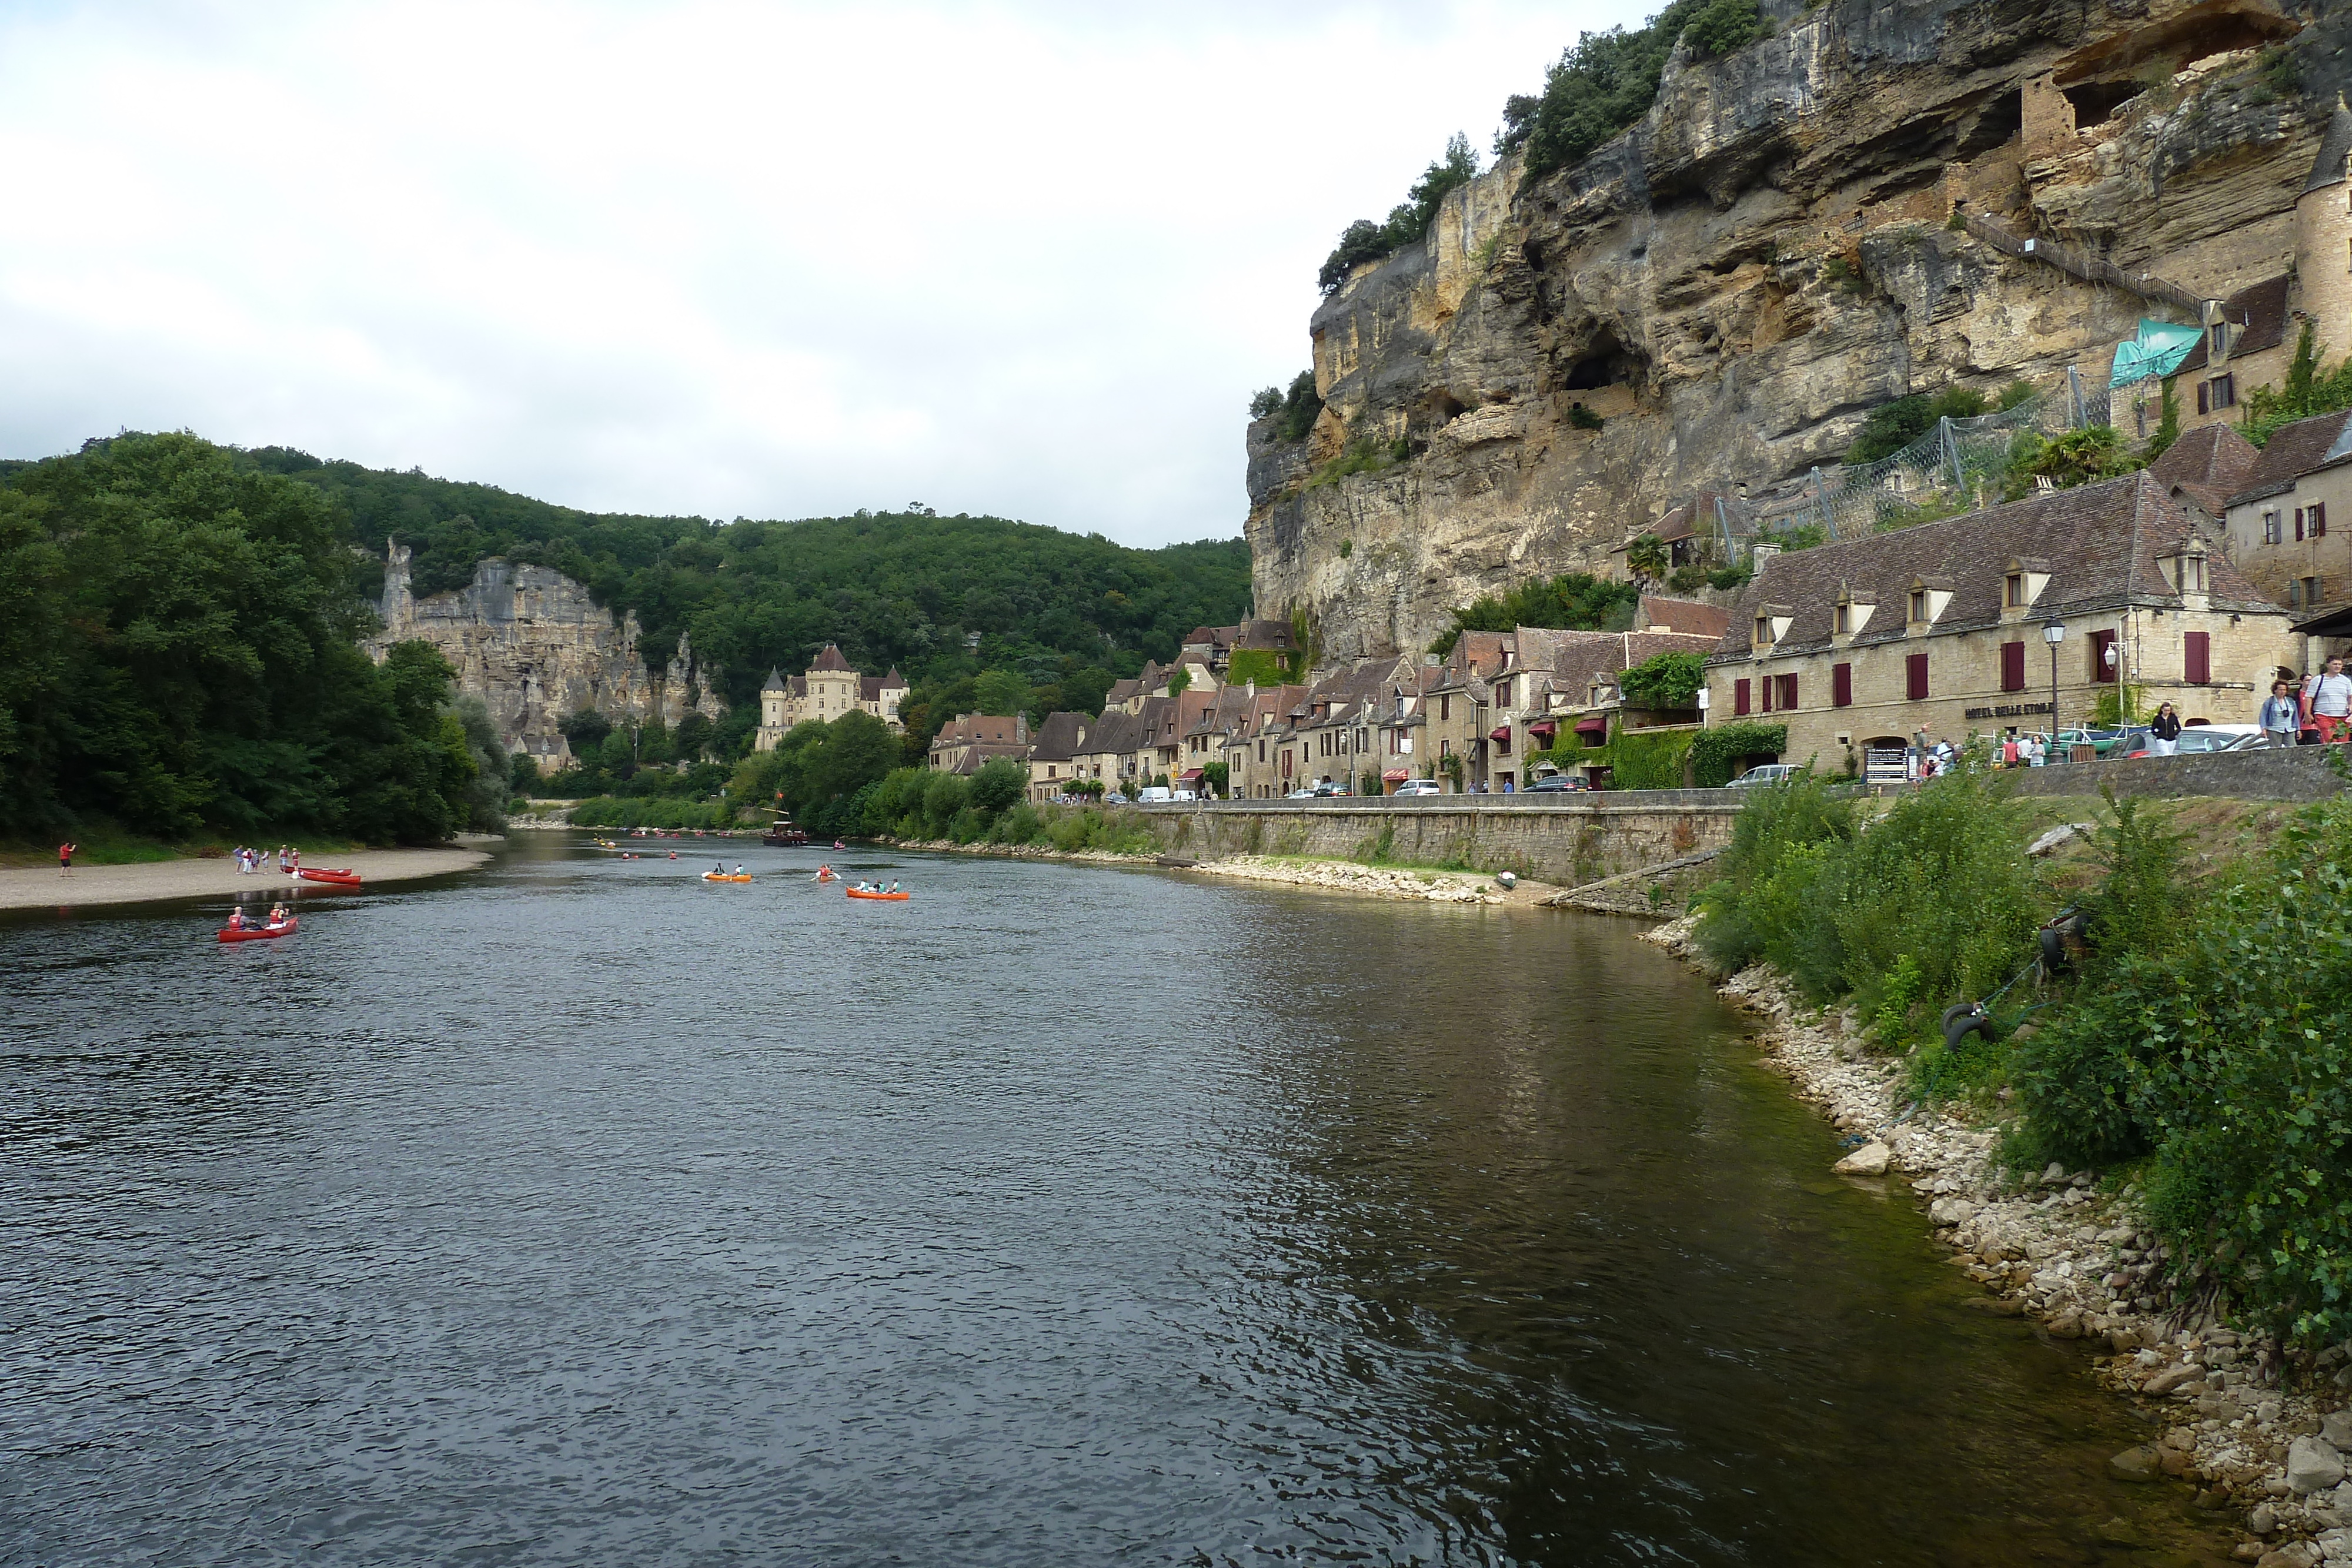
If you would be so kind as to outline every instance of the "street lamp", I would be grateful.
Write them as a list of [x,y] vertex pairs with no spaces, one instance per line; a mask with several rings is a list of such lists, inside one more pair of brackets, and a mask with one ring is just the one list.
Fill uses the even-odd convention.
[[[2053,620],[2045,623],[2042,632],[2050,651],[2052,672],[2052,701],[2050,714],[2052,731],[2051,748],[2054,754],[2058,747],[2060,732],[2058,705],[2058,650],[2065,636],[2065,629],[2062,622]],[[2062,759],[2053,755],[2050,760],[2055,762]]]

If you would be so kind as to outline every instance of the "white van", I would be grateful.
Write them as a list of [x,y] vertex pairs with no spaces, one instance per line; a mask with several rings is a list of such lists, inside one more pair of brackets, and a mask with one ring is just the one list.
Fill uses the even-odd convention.
[[1169,787],[1145,787],[1139,791],[1136,800],[1138,804],[1170,803],[1175,797]]

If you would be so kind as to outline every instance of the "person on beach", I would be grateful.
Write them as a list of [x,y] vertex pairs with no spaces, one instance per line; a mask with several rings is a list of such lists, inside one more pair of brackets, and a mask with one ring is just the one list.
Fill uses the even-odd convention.
[[290,863],[290,871],[299,875],[301,866],[300,851],[298,846],[289,849]]
[[2182,725],[2172,702],[2161,702],[2158,713],[2149,727],[2149,756],[2168,757],[2176,755]]
[[289,846],[282,842],[278,852],[278,870],[282,875],[289,871]]
[[78,845],[70,841],[60,843],[58,852],[61,876],[70,877],[72,857],[78,849]]
[[2339,656],[2328,658],[2323,671],[2307,681],[2304,693],[2305,704],[2322,744],[2331,744],[2340,738],[2352,737],[2352,676],[2346,676],[2344,658]]
[[2271,685],[2271,694],[2259,709],[2258,723],[2263,733],[2265,746],[2273,748],[2294,747],[2298,742],[2301,725],[2301,706],[2286,679],[2274,679]]

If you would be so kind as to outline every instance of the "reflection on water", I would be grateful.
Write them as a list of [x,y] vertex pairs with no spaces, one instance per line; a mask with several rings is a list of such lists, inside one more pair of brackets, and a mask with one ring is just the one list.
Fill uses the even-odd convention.
[[309,906],[296,939],[218,948],[210,908],[0,924],[0,1419],[5,1563],[2145,1563],[2211,1561],[2222,1543],[2184,1514],[2177,1489],[2133,1491],[2104,1479],[2105,1456],[2139,1437],[2066,1351],[1972,1312],[1908,1205],[1828,1176],[1830,1134],[1748,1061],[1706,988],[1610,921],[1407,906],[1058,865],[864,855],[917,889],[911,904],[861,905],[804,881],[824,852],[743,851],[760,882],[704,885],[698,866],[543,846],[446,885]]

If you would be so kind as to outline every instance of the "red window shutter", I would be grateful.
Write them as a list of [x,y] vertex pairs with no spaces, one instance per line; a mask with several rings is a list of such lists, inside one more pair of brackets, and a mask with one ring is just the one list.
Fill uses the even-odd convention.
[[1776,677],[1769,675],[1761,678],[1761,707],[1763,712],[1769,714],[1775,711],[1775,691],[1777,681]]
[[2305,538],[2305,508],[2296,507],[2294,514],[2294,538],[2299,542]]
[[1925,700],[1928,695],[1928,655],[1923,653],[1906,655],[1906,699],[1914,701]]
[[2197,389],[2197,411],[2200,415],[2210,412],[2210,383],[2200,382]]
[[1734,682],[1734,716],[1746,716],[1751,712],[1751,682],[1747,679],[1738,679]]
[[2310,536],[2315,538],[2325,537],[2326,531],[2324,502],[2311,506],[2308,509],[2310,528]]
[[2021,640],[2001,643],[2001,691],[2011,692],[2024,690],[2026,684],[2026,645]]
[[1833,706],[1850,706],[1853,700],[1852,692],[1852,664],[1841,663],[1832,666],[1832,696]]
[[2086,649],[2090,662],[2090,679],[2095,682],[2114,682],[2118,678],[2119,670],[2110,666],[2106,655],[2116,641],[2117,633],[2111,630],[2092,632]]
[[2184,632],[2185,678],[2189,685],[2205,685],[2210,682],[2210,633],[2201,632]]
[[1793,673],[1778,677],[1781,685],[1780,698],[1780,706],[1782,711],[1791,711],[1799,706],[1798,689],[1798,676]]

